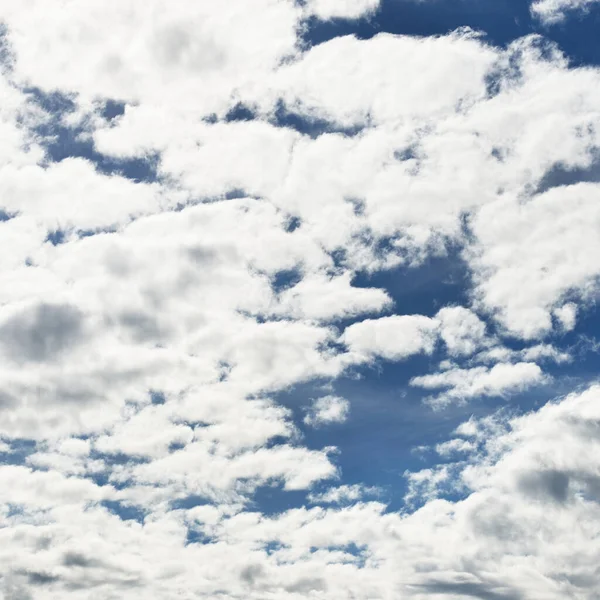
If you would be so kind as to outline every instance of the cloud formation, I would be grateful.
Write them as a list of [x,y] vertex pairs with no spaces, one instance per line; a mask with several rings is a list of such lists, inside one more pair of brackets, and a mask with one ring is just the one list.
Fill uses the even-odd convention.
[[343,398],[329,395],[318,398],[314,400],[308,410],[308,412],[304,419],[305,424],[315,427],[331,423],[341,423],[346,420],[350,407],[349,402]]
[[[498,48],[467,27],[436,37],[342,35],[313,44],[305,36],[309,22],[334,25],[377,13],[376,0],[271,0],[211,2],[25,0],[1,5],[0,92],[0,415],[0,596],[9,600],[72,598],[368,599],[373,598],[595,598],[598,578],[600,465],[597,459],[600,390],[593,384],[580,327],[594,318],[600,272],[598,181],[600,72],[597,67],[573,68],[556,44],[532,35]],[[565,9],[588,4],[542,1],[531,9],[549,24]],[[461,285],[435,267],[446,261],[465,271]],[[426,464],[417,464],[409,446],[423,447]]]
[[596,0],[534,0],[531,6],[531,10],[533,14],[547,24],[555,24],[565,20],[568,13],[572,11],[585,11],[598,1]]

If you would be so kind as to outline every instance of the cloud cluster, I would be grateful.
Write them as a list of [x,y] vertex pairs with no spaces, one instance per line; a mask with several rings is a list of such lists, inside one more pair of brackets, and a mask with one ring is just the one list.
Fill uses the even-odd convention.
[[308,410],[308,414],[304,417],[304,423],[311,426],[316,427],[326,424],[333,423],[342,423],[346,420],[350,407],[350,403],[344,398],[329,395],[315,399],[312,403]]
[[590,8],[593,4],[597,3],[597,0],[534,0],[531,6],[532,13],[543,22],[547,24],[555,24],[565,20],[568,12],[575,11],[584,11]]
[[[405,382],[435,408],[515,395],[551,380],[545,365],[573,360],[559,337],[574,332],[596,298],[600,273],[598,178],[600,71],[571,68],[558,49],[537,37],[523,38],[500,50],[464,28],[434,39],[382,34],[367,40],[345,35],[312,47],[299,40],[307,19],[350,19],[372,14],[378,1],[269,0],[216,2],[25,0],[0,5],[3,65],[0,77],[0,273],[0,595],[8,600],[139,598],[357,598],[535,598],[594,597],[598,558],[598,387],[589,388],[524,416],[472,419],[435,445],[439,461],[407,474],[404,510],[389,511],[376,488],[344,481],[337,448],[327,442],[328,431],[340,431],[353,417],[352,404],[336,392],[284,408],[278,395],[307,382],[326,381],[334,391],[336,379],[370,365],[422,357],[424,365]],[[363,283],[374,273],[406,276],[455,250],[466,264],[468,285],[462,303],[406,308],[403,295]],[[305,498],[294,508],[270,507],[259,499],[270,494]]]
[[[179,503],[168,510],[151,493],[138,493],[136,503],[144,509],[145,521],[121,520],[105,508],[126,496],[111,486],[101,486],[53,473],[36,472],[23,467],[3,467],[2,476],[4,495],[14,506],[3,515],[3,542],[4,594],[10,597],[17,590],[33,590],[42,598],[61,592],[77,597],[83,592],[95,595],[125,593],[134,597],[166,598],[184,588],[188,597],[225,593],[225,597],[278,595],[292,598],[317,593],[326,598],[340,598],[353,592],[358,597],[387,597],[396,594],[418,599],[431,595],[512,598],[593,597],[598,575],[597,537],[599,465],[596,457],[599,389],[594,387],[511,421],[499,415],[458,429],[469,458],[444,469],[456,472],[455,484],[463,499],[433,499],[410,514],[387,513],[382,503],[357,501],[338,508],[299,508],[272,517],[228,503],[216,505]],[[320,497],[322,502],[359,499],[361,491],[346,487]],[[434,491],[446,478],[438,473],[426,472],[412,479]]]
[[327,20],[336,18],[355,19],[376,11],[380,4],[380,0],[344,0],[337,2],[333,2],[326,0],[309,0],[305,4],[305,8],[309,14],[316,16],[320,19]]

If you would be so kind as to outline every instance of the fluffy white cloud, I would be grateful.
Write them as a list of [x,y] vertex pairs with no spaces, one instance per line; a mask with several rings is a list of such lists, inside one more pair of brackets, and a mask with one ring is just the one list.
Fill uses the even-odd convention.
[[558,320],[565,331],[570,331],[575,327],[577,314],[577,306],[573,303],[568,303],[564,305],[555,309],[553,314]]
[[330,488],[322,493],[311,493],[308,497],[312,503],[325,504],[345,504],[355,502],[369,496],[378,496],[380,492],[379,488],[365,486],[358,484],[352,485],[343,485]]
[[454,367],[436,373],[414,377],[411,381],[411,385],[429,390],[446,389],[442,393],[428,400],[434,406],[443,406],[452,402],[463,403],[472,398],[486,396],[503,396],[507,394],[522,391],[533,385],[544,383],[547,379],[538,365],[532,362],[520,362],[515,364],[505,363],[499,363],[490,368],[486,367],[476,367],[465,369]]
[[[581,295],[591,288],[600,271],[595,257],[600,250],[600,243],[596,233],[600,224],[600,209],[597,202],[598,185],[582,183],[576,185],[552,189],[524,203],[513,197],[483,207],[474,220],[474,229],[482,246],[481,255],[473,260],[479,277],[477,292],[484,307],[497,311],[498,320],[511,331],[525,338],[536,338],[550,331],[552,327],[552,309],[570,290],[579,290]],[[571,325],[573,317],[566,313],[567,324]]]
[[336,396],[329,395],[319,398],[315,398],[308,410],[308,412],[304,419],[304,423],[310,426],[316,427],[332,423],[343,423],[347,418],[350,408],[350,404],[346,399]]
[[[252,5],[238,0],[219,6],[211,1],[196,3],[192,6],[183,0],[166,4],[160,0],[144,3],[135,0],[85,3],[28,0],[24,3],[4,3],[0,15],[8,27],[8,39],[18,58],[16,74],[20,81],[51,91],[58,89],[82,93],[86,98],[105,97],[134,101],[142,100],[203,109],[208,112],[223,110],[230,95],[244,82],[266,74],[284,58],[295,53],[297,24],[302,12],[291,2],[260,0]],[[266,25],[271,35],[262,35]]]
[[454,454],[469,452],[475,448],[475,446],[471,441],[458,438],[456,438],[436,445],[435,449],[438,454],[443,457],[451,456]]
[[[0,467],[0,595],[8,599],[49,598],[327,598],[528,597],[535,598],[594,597],[599,532],[580,523],[598,523],[597,388],[509,422],[501,417],[467,421],[448,440],[432,444],[444,462],[407,475],[409,504],[400,513],[385,509],[375,489],[342,482],[335,447],[308,445],[291,410],[277,404],[278,393],[315,379],[333,380],[351,366],[443,351],[455,362],[412,378],[413,392],[441,390],[433,405],[512,395],[547,380],[538,362],[566,362],[570,356],[554,345],[537,343],[512,351],[504,335],[530,340],[571,329],[598,289],[598,184],[553,185],[553,172],[595,169],[600,78],[596,69],[571,69],[557,50],[529,37],[500,51],[466,30],[435,38],[381,35],[365,41],[347,35],[304,50],[297,37],[305,16],[356,18],[377,9],[375,0],[218,2],[26,0],[0,5],[11,62],[0,74],[0,318],[0,452],[5,461]],[[449,244],[460,248],[472,278],[469,307],[443,307],[434,316],[403,314],[402,289],[395,305],[386,290],[359,286],[355,276],[397,266],[405,274],[433,254],[443,256]],[[305,417],[308,426],[345,422],[350,403],[333,395],[316,399]],[[254,500],[262,490],[304,492],[312,506],[268,511]],[[54,162],[50,150],[65,139],[88,155]],[[151,163],[157,176],[142,182],[124,167]],[[105,100],[123,101],[123,114],[108,118]],[[235,107],[257,118],[231,121],[224,117]],[[481,320],[492,314],[499,328]]]
[[336,18],[343,18],[354,19],[373,12],[379,7],[380,0],[308,0],[305,5],[305,10],[319,18],[326,20]]
[[358,356],[357,360],[369,360],[378,357],[390,360],[399,360],[418,353],[432,353],[436,342],[438,325],[437,321],[421,315],[395,315],[376,319],[367,319],[349,326],[344,332],[340,340],[349,347],[350,353]]
[[[598,496],[600,469],[597,459],[598,388],[591,388],[532,413],[509,421],[500,416],[458,428],[461,435],[480,431],[479,452],[471,459],[411,475],[415,488],[432,496],[413,499],[423,506],[409,514],[390,513],[378,502],[358,502],[339,508],[298,508],[271,517],[230,505],[151,510],[142,523],[122,521],[97,504],[104,494],[92,485],[75,488],[55,480],[34,484],[30,470],[5,466],[2,478],[15,489],[28,490],[17,497],[27,512],[30,524],[41,517],[39,510],[56,502],[57,493],[65,498],[64,511],[54,507],[36,526],[22,525],[26,513],[4,517],[2,555],[4,595],[14,588],[37,590],[43,598],[84,585],[85,592],[115,593],[126,586],[132,597],[167,598],[184,584],[190,595],[220,593],[232,598],[244,593],[255,599],[269,593],[291,598],[314,591],[326,598],[338,598],[351,592],[361,598],[398,594],[419,600],[435,594],[449,598],[462,595],[555,598],[568,596],[593,597],[596,584]],[[210,543],[185,543],[187,528]],[[462,495],[462,500],[440,499],[448,492]]]
[[358,288],[350,286],[351,272],[346,272],[339,276],[333,277],[320,273],[308,275],[295,285],[280,294],[276,314],[289,315],[311,319],[328,320],[341,317],[349,317],[368,312],[379,312],[393,303],[385,291],[377,288]]
[[547,24],[554,24],[564,20],[569,11],[584,10],[595,4],[599,0],[535,0],[530,7],[533,14]]
[[483,342],[485,338],[486,328],[485,323],[478,318],[471,310],[462,307],[457,306],[443,308],[437,313],[436,317],[440,322],[440,335],[446,346],[450,355],[466,355],[474,353]]

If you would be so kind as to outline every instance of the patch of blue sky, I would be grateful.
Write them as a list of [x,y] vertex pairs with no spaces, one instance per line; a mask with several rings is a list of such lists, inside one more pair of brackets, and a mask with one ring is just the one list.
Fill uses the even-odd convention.
[[289,128],[314,139],[321,135],[335,133],[347,136],[355,136],[368,127],[368,123],[350,127],[342,127],[321,117],[307,115],[288,107],[282,100],[278,100],[274,113],[270,121],[275,126]]
[[267,516],[274,516],[285,512],[289,510],[303,507],[308,505],[307,494],[307,490],[285,490],[280,482],[261,486],[257,488],[249,499],[247,510],[253,510],[258,511]]
[[[238,103],[231,107],[225,115],[223,121],[228,122],[250,121],[264,119],[275,127],[287,128],[314,139],[322,135],[334,133],[349,136],[353,136],[362,132],[370,124],[366,123],[350,127],[342,127],[333,122],[318,116],[304,114],[301,109],[296,110],[292,107],[287,106],[283,100],[279,99],[276,103],[272,114],[267,117],[261,116],[255,109],[242,103]],[[211,115],[204,120],[210,123],[218,122],[217,115]]]
[[577,184],[587,182],[596,183],[600,182],[600,151],[597,149],[593,149],[590,164],[585,167],[569,168],[562,164],[557,164],[547,171],[538,184],[535,193],[543,193],[553,188]]
[[300,267],[296,267],[296,268],[279,271],[274,274],[271,281],[271,286],[274,293],[278,294],[288,289],[293,287],[302,280],[302,271]]
[[22,465],[26,463],[28,457],[36,452],[37,446],[36,440],[24,438],[16,438],[8,440],[3,440],[8,447],[7,452],[0,450],[0,465]]
[[[312,449],[321,449],[327,446],[335,446],[339,451],[330,458],[339,469],[340,479],[321,482],[315,487],[318,491],[333,485],[361,485],[380,488],[381,493],[376,499],[387,504],[390,511],[407,509],[404,498],[408,490],[408,483],[404,475],[406,471],[414,472],[452,462],[462,457],[446,459],[436,454],[433,449],[436,445],[451,439],[456,428],[471,417],[481,418],[505,409],[517,414],[538,408],[556,395],[555,382],[506,397],[477,398],[465,403],[455,403],[436,411],[424,403],[425,393],[410,386],[409,381],[415,374],[432,372],[441,356],[440,352],[433,356],[415,356],[401,362],[379,360],[376,365],[359,368],[352,377],[343,377],[324,387],[323,382],[304,384],[278,395],[276,400],[293,411],[295,424],[302,430],[302,445]],[[351,403],[347,420],[343,423],[325,424],[319,427],[307,427],[302,423],[306,407],[311,399],[330,394],[342,396]],[[257,499],[261,507],[267,514],[305,505],[306,500],[302,493],[295,492],[291,495],[279,486],[261,492]],[[456,499],[466,494],[449,486],[441,496]],[[422,447],[428,447],[430,451],[422,452]]]
[[[75,126],[66,125],[63,118],[76,109],[75,99],[59,92],[47,93],[37,88],[30,88],[25,90],[33,103],[45,111],[48,117],[34,128],[33,134],[38,142],[45,151],[48,163],[59,162],[67,158],[83,158],[93,163],[98,172],[108,175],[118,175],[139,182],[156,182],[159,178],[158,170],[160,159],[159,154],[151,154],[145,157],[117,158],[98,152],[91,137],[86,129],[85,123]],[[122,105],[115,101],[105,104],[102,112],[109,121],[121,114]]]
[[556,346],[572,355],[573,361],[551,366],[547,371],[559,380],[565,379],[565,393],[578,385],[588,384],[598,378],[598,365],[600,361],[600,312],[597,305],[597,299],[593,299],[587,303],[580,305],[577,322],[573,330],[563,334],[557,334],[553,340]]
[[[440,362],[448,357],[442,345],[438,344],[433,354],[415,356],[396,362],[379,359],[373,364],[353,368],[349,373],[333,382],[317,381],[297,386],[278,395],[276,400],[293,410],[295,423],[303,432],[303,444],[312,449],[333,445],[341,451],[331,458],[340,469],[341,479],[338,483],[376,486],[382,489],[381,500],[389,503],[389,510],[405,509],[404,497],[408,490],[405,471],[415,471],[449,462],[434,452],[414,452],[418,447],[427,446],[432,447],[451,438],[456,427],[471,417],[483,417],[507,408],[518,414],[538,408],[553,398],[572,389],[574,379],[584,385],[593,377],[600,345],[596,346],[592,333],[600,331],[600,314],[591,306],[581,317],[575,330],[567,334],[556,334],[550,339],[560,350],[578,352],[577,360],[556,365],[549,361],[542,366],[552,380],[545,384],[503,397],[476,398],[464,403],[454,403],[436,412],[423,402],[428,393],[410,386],[410,378],[435,371]],[[394,313],[434,316],[440,308],[451,305],[469,306],[470,274],[457,248],[443,256],[431,257],[418,267],[402,267],[370,274],[358,273],[353,282],[355,286],[385,288],[394,301]],[[340,395],[351,402],[347,422],[314,428],[306,427],[302,422],[310,399],[329,394]],[[301,493],[286,498],[287,493],[277,486],[260,492],[260,501],[266,513],[279,512],[289,506],[301,506],[306,503]],[[509,348],[519,350],[529,345],[514,339],[507,338],[502,341]],[[462,494],[450,486],[442,495],[456,500]],[[344,319],[336,323],[340,330],[363,318]],[[494,323],[489,317],[486,321],[489,334],[498,333]],[[324,482],[321,487],[336,482]],[[461,366],[468,366],[465,358]]]
[[486,40],[493,45],[504,46],[521,37],[532,34],[538,34],[556,43],[575,65],[600,64],[600,44],[594,43],[600,23],[600,5],[591,5],[584,16],[574,13],[562,23],[547,26],[533,18],[530,12],[530,2],[526,0],[499,0],[491,2],[476,0],[383,0],[375,13],[356,20],[335,19],[325,22],[312,17],[307,21],[302,35],[305,46],[313,46],[342,35],[354,35],[362,39],[368,39],[382,32],[395,34],[421,36],[442,35],[462,27],[469,27],[483,33]]
[[402,265],[389,270],[356,273],[352,281],[353,287],[372,287],[385,289],[394,302],[394,312],[400,314],[417,314],[432,316],[446,305],[460,305],[467,306],[469,302],[470,278],[468,267],[462,258],[459,247],[449,248],[447,254],[430,256],[421,264],[415,267]]
[[100,504],[112,513],[118,516],[122,520],[126,521],[129,520],[133,520],[139,523],[143,523],[147,513],[139,508],[133,505],[118,501],[104,500]]
[[0,222],[4,222],[8,221],[16,216],[15,214],[11,213],[8,212],[2,209],[0,209]]
[[101,110],[101,115],[105,120],[111,121],[123,115],[125,111],[126,105],[125,103],[110,99],[105,101],[103,106]]

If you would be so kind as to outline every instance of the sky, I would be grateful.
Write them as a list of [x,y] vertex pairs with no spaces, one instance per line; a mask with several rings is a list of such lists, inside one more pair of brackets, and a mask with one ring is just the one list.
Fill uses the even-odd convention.
[[426,600],[599,600],[600,583],[600,173],[600,0],[3,0],[0,8],[0,600]]

